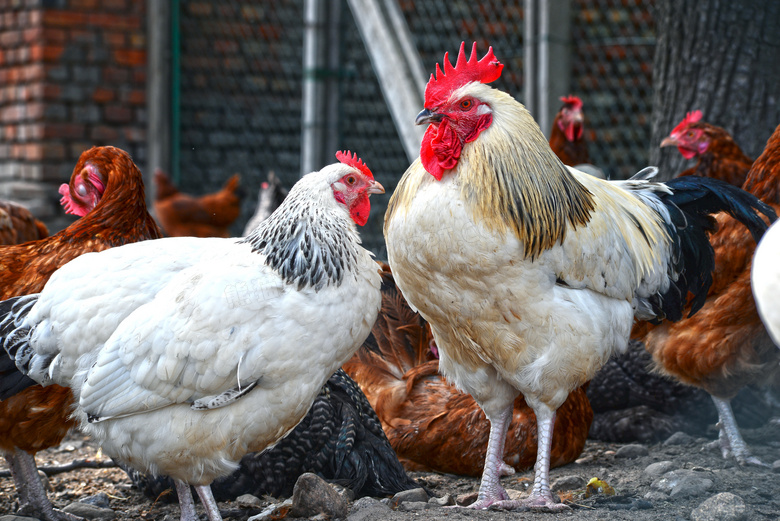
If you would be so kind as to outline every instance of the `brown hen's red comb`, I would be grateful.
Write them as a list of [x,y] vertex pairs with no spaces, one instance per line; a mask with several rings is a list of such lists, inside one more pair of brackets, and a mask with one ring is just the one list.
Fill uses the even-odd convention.
[[473,45],[470,57],[467,61],[464,50],[466,42],[461,43],[456,65],[452,67],[446,52],[443,60],[444,70],[437,63],[435,74],[431,74],[425,93],[425,106],[430,109],[445,101],[454,90],[468,83],[476,81],[483,83],[489,83],[499,78],[504,66],[494,57],[492,46],[481,60],[477,60],[476,41]]
[[702,113],[699,109],[695,111],[687,113],[685,118],[672,130],[672,134],[680,132],[692,123],[696,123],[702,119]]
[[357,169],[361,171],[365,175],[371,179],[375,179],[374,178],[372,173],[365,163],[363,163],[362,159],[358,158],[356,154],[349,151],[338,151],[335,155],[339,162]]
[[581,109],[583,105],[581,99],[577,96],[572,95],[570,96],[561,96],[560,101],[567,105],[571,105],[577,109]]

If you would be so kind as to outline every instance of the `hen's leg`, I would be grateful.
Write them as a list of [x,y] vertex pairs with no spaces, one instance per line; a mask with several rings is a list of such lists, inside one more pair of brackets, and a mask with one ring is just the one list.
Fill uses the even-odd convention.
[[474,509],[485,509],[492,505],[508,499],[507,493],[499,483],[500,478],[505,469],[506,465],[503,460],[504,448],[507,430],[512,417],[513,409],[513,403],[495,418],[489,418],[491,424],[485,463],[480,485],[477,501],[467,507]]
[[752,455],[740,433],[729,400],[725,400],[711,395],[718,412],[719,420],[718,426],[720,431],[718,443],[721,449],[724,459],[732,455],[740,465],[752,464],[759,466],[769,466],[760,460]]
[[564,504],[554,501],[550,488],[549,477],[551,446],[556,412],[543,404],[534,410],[537,419],[538,439],[537,459],[535,466],[535,474],[533,490],[530,496],[521,502],[523,506],[529,507],[536,510],[555,511],[564,510],[570,508]]
[[199,496],[203,505],[204,505],[209,521],[223,521],[216,501],[210,488],[210,485],[194,486]]
[[34,456],[15,447],[14,453],[5,453],[16,488],[20,498],[20,505],[19,514],[32,516],[44,521],[85,521],[80,517],[55,509],[48,497],[39,476]]
[[174,482],[178,496],[181,513],[181,521],[198,521],[199,518],[196,512],[194,502],[189,485],[179,480],[174,479]]

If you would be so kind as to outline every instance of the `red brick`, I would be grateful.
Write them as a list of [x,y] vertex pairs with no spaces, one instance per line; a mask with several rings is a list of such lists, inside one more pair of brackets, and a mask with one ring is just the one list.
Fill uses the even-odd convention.
[[85,126],[80,124],[70,123],[47,123],[43,129],[43,139],[81,139],[85,137]]
[[103,84],[122,84],[128,81],[130,77],[130,72],[126,69],[115,67],[105,67],[102,72],[103,74]]
[[40,120],[44,117],[45,106],[43,102],[32,102],[27,104],[26,109],[27,107],[26,113],[27,117],[32,120]]
[[124,66],[141,66],[146,64],[146,53],[144,50],[126,49],[119,49],[114,52],[114,58],[117,64]]
[[133,73],[133,80],[135,84],[144,85],[146,84],[147,74],[146,68],[141,69],[136,69]]
[[60,160],[65,158],[65,148],[63,144],[54,142],[55,143],[33,143],[25,145],[25,158],[30,161],[51,160]]
[[62,93],[62,88],[61,86],[49,83],[45,83],[42,94],[44,100],[55,100],[60,98]]
[[20,144],[13,144],[11,147],[11,157],[15,159],[25,159],[25,146]]
[[98,6],[98,0],[70,0],[69,5],[72,9],[76,10],[85,11],[94,11]]
[[130,47],[138,49],[138,48],[145,49],[146,47],[146,38],[144,34],[136,33],[131,33],[129,36],[129,43]]
[[114,11],[128,11],[128,0],[103,0],[103,8],[107,10]]
[[10,141],[11,141],[15,140],[17,131],[17,125],[8,125],[4,126],[4,139]]
[[136,89],[127,93],[123,97],[123,101],[135,105],[145,105],[146,101],[146,91],[141,89]]
[[43,13],[42,24],[47,27],[51,26],[58,27],[83,27],[89,24],[90,16],[86,13],[82,13],[73,11],[55,10],[45,10]]
[[121,32],[114,32],[110,33],[104,34],[104,38],[107,44],[111,47],[124,47],[126,44],[126,34]]
[[97,103],[104,103],[109,102],[115,100],[116,96],[116,92],[114,90],[102,87],[98,87],[93,91],[92,96],[92,100]]
[[126,127],[123,132],[126,140],[133,143],[146,141],[146,133],[145,129],[133,127]]
[[22,30],[22,40],[27,44],[31,44],[35,43],[42,42],[44,37],[44,30],[40,27],[33,27]]
[[44,27],[42,31],[43,33],[43,40],[47,43],[63,43],[67,41],[67,35],[66,31],[58,28],[54,28]]
[[0,33],[0,45],[5,48],[15,46],[21,43],[22,39],[22,32],[18,30],[7,30]]
[[118,131],[115,129],[105,125],[100,125],[93,128],[90,133],[90,139],[103,143],[116,141],[119,135]]
[[106,105],[104,113],[105,121],[117,123],[129,123],[132,119],[132,110],[124,105]]
[[28,65],[23,68],[23,77],[25,81],[36,81],[43,80],[45,76],[45,67],[41,64],[31,64],[33,65]]
[[89,25],[98,26],[105,29],[114,30],[136,30],[141,28],[141,21],[140,17],[132,15],[120,15],[105,13],[93,13],[89,15]]

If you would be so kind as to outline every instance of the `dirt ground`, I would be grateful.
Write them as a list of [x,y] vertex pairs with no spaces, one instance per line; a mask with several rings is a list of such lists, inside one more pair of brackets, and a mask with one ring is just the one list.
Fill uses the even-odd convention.
[[[432,521],[466,519],[558,519],[655,521],[701,519],[691,512],[709,498],[721,492],[729,492],[741,498],[746,507],[744,520],[780,520],[780,424],[770,423],[760,429],[743,431],[755,455],[771,467],[741,467],[723,459],[718,451],[706,447],[710,439],[683,437],[681,444],[660,443],[639,447],[593,441],[588,442],[577,463],[551,470],[552,483],[567,477],[580,485],[594,477],[604,480],[617,491],[613,497],[598,494],[586,499],[582,497],[583,488],[558,493],[573,507],[570,511],[555,514],[543,513],[490,511],[484,512],[436,507],[424,509],[418,504],[415,510],[380,511],[371,515],[372,521],[399,520]],[[134,489],[124,472],[117,468],[76,470],[51,476],[52,500],[61,509],[70,503],[102,492],[108,495],[110,508],[116,513],[115,520],[175,521],[179,516],[178,505],[160,501],[153,502]],[[37,458],[39,466],[60,465],[79,459],[107,460],[87,438],[74,434],[59,447],[40,453]],[[411,473],[412,477],[436,496],[466,497],[478,488],[478,479],[433,473]],[[667,495],[657,477],[652,477],[644,471],[649,465],[668,460],[668,470],[686,469],[699,480],[700,488]],[[234,501],[219,503],[225,518],[244,520],[280,499],[261,498],[260,507],[245,508]],[[18,505],[11,478],[0,478],[0,515],[14,513]],[[523,494],[533,478],[532,471],[503,478],[502,483],[511,494]],[[639,453],[634,457],[624,457],[625,452]]]

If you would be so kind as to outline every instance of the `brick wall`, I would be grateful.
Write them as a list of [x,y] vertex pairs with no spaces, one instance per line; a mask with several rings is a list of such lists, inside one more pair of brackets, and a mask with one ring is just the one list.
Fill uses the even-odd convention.
[[58,207],[57,185],[67,181],[81,152],[94,145],[114,145],[127,150],[141,167],[145,162],[146,112],[145,103],[146,73],[145,2],[129,0],[0,0],[0,149],[0,198],[14,199],[25,204],[55,231],[68,222]]

